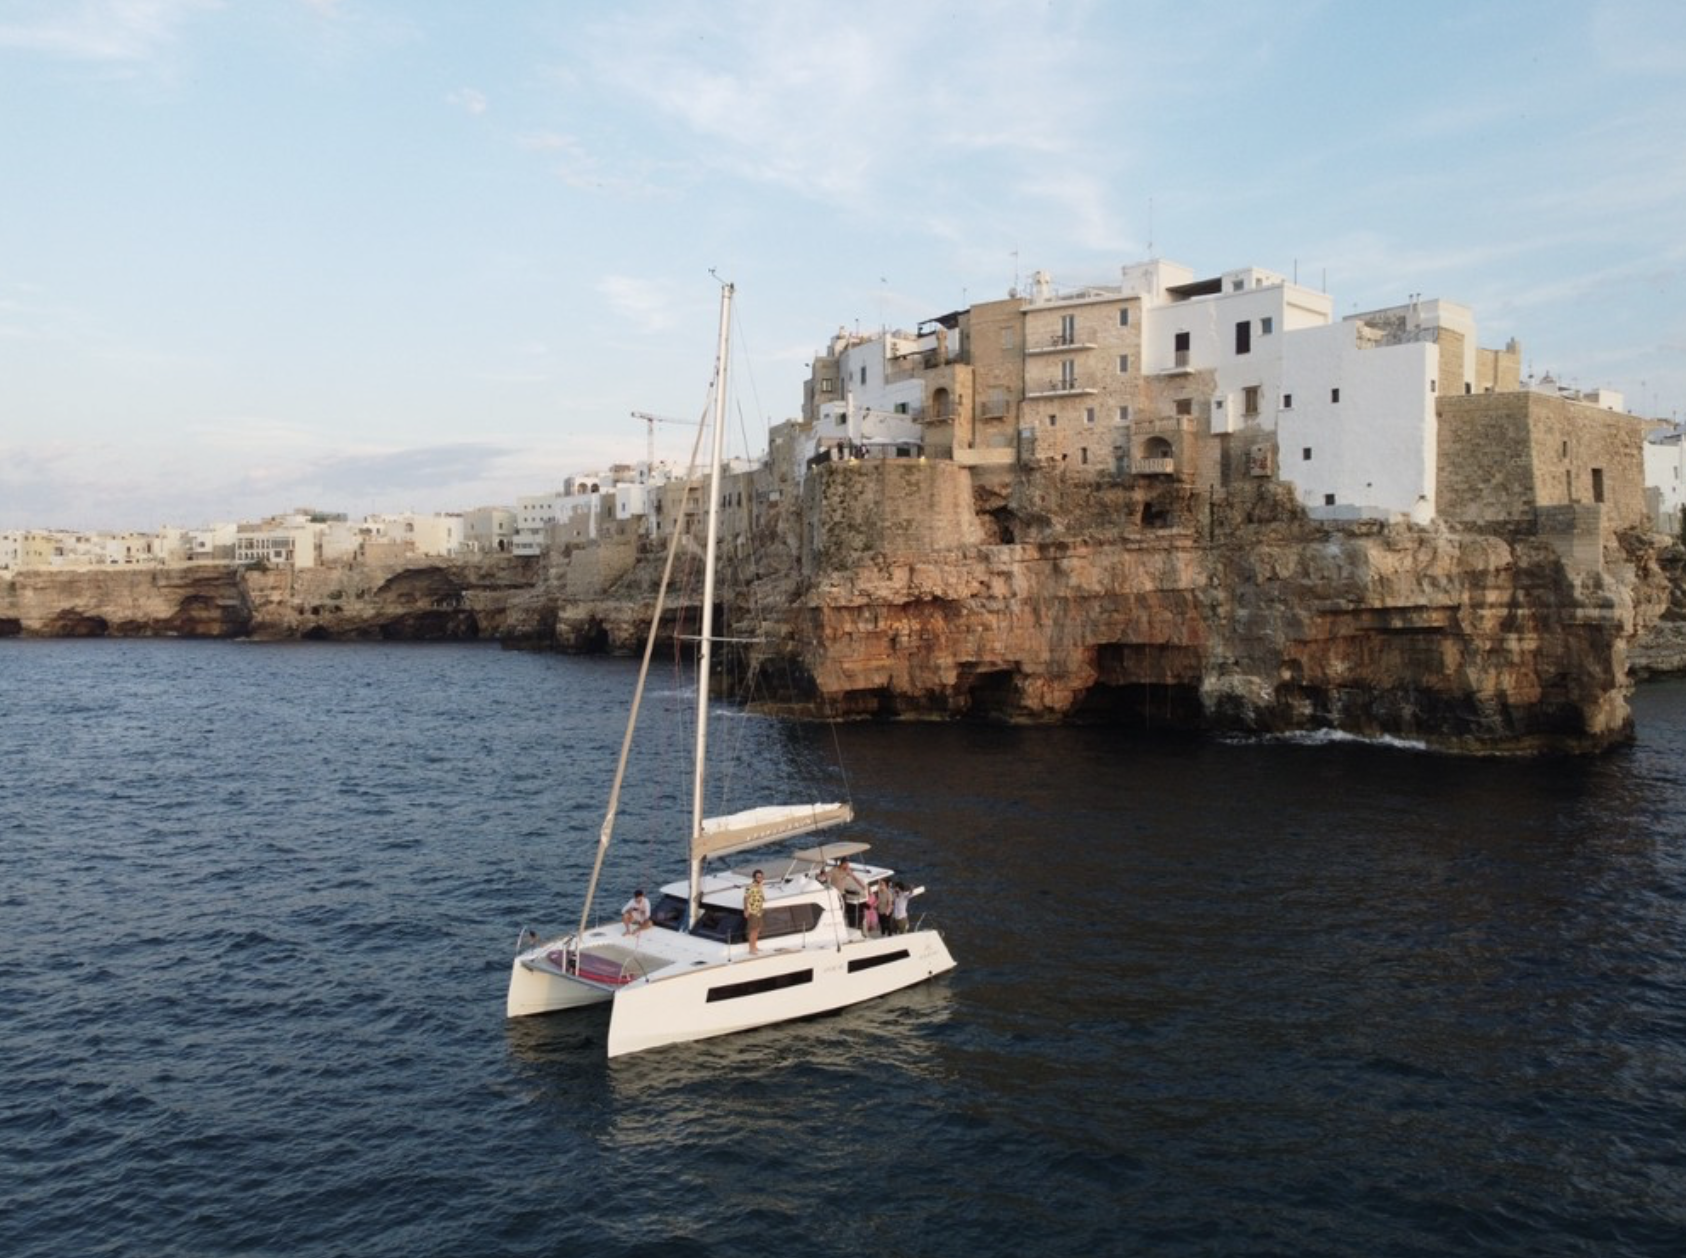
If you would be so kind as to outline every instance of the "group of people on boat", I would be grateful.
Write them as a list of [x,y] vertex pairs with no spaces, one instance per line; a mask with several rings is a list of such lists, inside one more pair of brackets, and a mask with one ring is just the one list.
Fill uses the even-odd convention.
[[908,908],[912,893],[905,883],[881,879],[869,885],[854,872],[848,859],[843,857],[832,867],[827,876],[830,884],[843,898],[846,920],[849,926],[868,935],[890,935],[907,932]]
[[[847,925],[869,936],[905,933],[908,929],[908,913],[912,892],[905,883],[884,878],[869,884],[856,874],[847,858],[841,858],[824,875],[826,883],[842,897]],[[758,954],[766,901],[764,871],[756,869],[748,886],[744,888],[743,909],[749,953]],[[652,925],[651,905],[643,888],[638,888],[622,910],[623,935],[637,935]]]

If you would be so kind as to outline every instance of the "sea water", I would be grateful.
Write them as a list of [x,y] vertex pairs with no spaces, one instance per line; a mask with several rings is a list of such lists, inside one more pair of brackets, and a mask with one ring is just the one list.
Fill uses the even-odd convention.
[[[837,1015],[607,1062],[602,1009],[507,1023],[502,1001],[519,928],[565,929],[578,920],[633,678],[630,664],[474,647],[19,640],[0,644],[0,1252],[9,1255],[855,1254],[1681,1254],[1686,1236],[1686,683],[1654,682],[1637,693],[1638,743],[1595,759],[1467,760],[1396,747],[1195,740],[1149,730],[787,724],[721,710],[719,808],[846,797],[877,860],[926,888],[913,911],[944,931],[959,968],[925,985]],[[684,677],[659,670],[598,905],[613,914],[632,889],[681,876],[689,786]]]

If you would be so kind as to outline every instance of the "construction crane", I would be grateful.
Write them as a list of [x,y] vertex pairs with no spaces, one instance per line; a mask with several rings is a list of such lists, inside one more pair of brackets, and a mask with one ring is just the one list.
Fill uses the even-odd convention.
[[647,446],[647,466],[652,469],[655,467],[654,444],[655,424],[660,423],[683,424],[695,427],[699,421],[660,416],[640,411],[632,411],[632,417],[646,422],[648,431]]

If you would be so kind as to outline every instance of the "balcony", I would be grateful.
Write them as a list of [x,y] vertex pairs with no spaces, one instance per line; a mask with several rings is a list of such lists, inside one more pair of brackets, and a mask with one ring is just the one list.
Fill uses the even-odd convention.
[[1044,382],[1041,387],[1028,383],[1025,395],[1026,400],[1089,395],[1098,393],[1098,388],[1080,383],[1075,377],[1061,377],[1051,381]]
[[1169,476],[1175,474],[1175,460],[1171,457],[1137,458],[1130,463],[1130,473],[1137,475],[1150,475]]
[[1082,340],[1077,335],[1065,336],[1057,334],[1037,343],[1032,343],[1027,340],[1024,352],[1028,356],[1067,351],[1096,349],[1096,342]]

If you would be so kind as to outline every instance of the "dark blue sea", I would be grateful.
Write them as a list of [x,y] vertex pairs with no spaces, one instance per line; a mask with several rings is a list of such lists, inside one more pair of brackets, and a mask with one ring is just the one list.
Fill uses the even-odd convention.
[[[1119,730],[797,725],[723,712],[714,739],[736,769],[720,799],[731,808],[787,798],[852,797],[875,856],[930,888],[917,904],[946,933],[959,969],[921,988],[823,1019],[607,1062],[603,1011],[506,1023],[502,999],[519,928],[568,926],[578,914],[634,673],[631,664],[463,646],[12,641],[0,644],[0,1255],[926,1255],[1679,1255],[1686,1252],[1686,683],[1652,683],[1637,693],[1638,744],[1596,759],[1472,760],[1356,743],[1217,742]],[[605,878],[605,902],[681,873],[684,679],[662,670]]]

